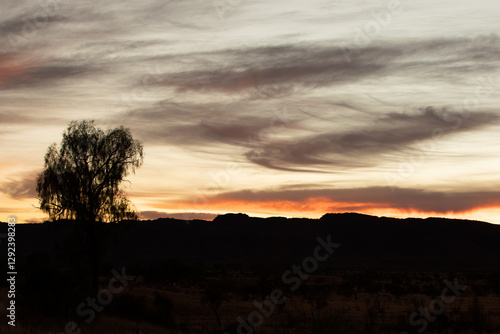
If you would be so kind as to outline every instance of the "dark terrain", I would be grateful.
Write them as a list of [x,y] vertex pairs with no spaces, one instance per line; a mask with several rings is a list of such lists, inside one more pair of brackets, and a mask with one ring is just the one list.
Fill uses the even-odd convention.
[[[398,219],[346,213],[348,214],[326,214],[321,219],[253,218],[243,214],[229,214],[216,217],[214,221],[163,219],[152,221],[132,221],[104,225],[107,248],[107,254],[103,260],[122,265],[134,263],[153,264],[165,259],[176,258],[184,262],[207,266],[218,264],[241,266],[254,262],[285,265],[311,255],[318,237],[326,238],[330,234],[333,241],[342,244],[327,264],[338,269],[361,270],[496,270],[500,263],[500,226],[483,222],[437,218],[419,219]],[[78,222],[60,221],[41,224],[17,225],[17,256],[21,264],[28,254],[39,251],[54,255],[58,247],[69,241]]]
[[[268,301],[274,288],[285,292],[286,302],[253,331],[263,333],[392,333],[404,331],[415,334],[420,327],[409,322],[412,313],[429,307],[429,303],[439,297],[448,282],[460,282],[468,287],[425,330],[430,333],[500,333],[500,226],[483,222],[435,218],[421,219],[397,219],[348,213],[344,214],[326,214],[321,219],[253,218],[243,214],[220,215],[214,221],[163,219],[152,221],[128,221],[100,225],[100,288],[105,289],[112,276],[112,270],[123,270],[136,277],[88,326],[74,309],[90,295],[88,288],[89,276],[88,257],[90,245],[82,222],[64,221],[16,225],[16,243],[18,278],[19,331],[14,331],[10,326],[0,327],[1,333],[33,333],[61,332],[69,318],[80,324],[83,333],[237,333],[239,324],[263,301]],[[318,266],[302,279],[297,290],[292,290],[290,282],[283,278],[287,270],[313,256],[319,239],[327,240],[330,236],[332,242],[342,244],[324,261],[318,261]],[[7,224],[1,224],[0,233],[5,233]],[[1,242],[0,249],[5,253],[6,243]],[[3,289],[0,304],[5,303]]]

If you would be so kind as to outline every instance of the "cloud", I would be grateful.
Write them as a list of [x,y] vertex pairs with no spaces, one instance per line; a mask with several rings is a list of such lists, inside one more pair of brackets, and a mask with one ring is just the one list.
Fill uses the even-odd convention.
[[131,127],[147,142],[177,145],[194,149],[210,148],[214,146],[226,145],[250,147],[263,130],[273,129],[283,127],[284,123],[291,124],[305,117],[303,113],[295,108],[279,109],[275,108],[269,109],[258,102],[249,102],[245,104],[198,104],[190,103],[180,104],[164,101],[149,108],[135,109],[108,120],[109,123],[115,123],[118,118]]
[[410,212],[437,213],[441,214],[450,213],[462,213],[481,208],[500,206],[500,191],[485,190],[481,191],[435,191],[412,188],[397,188],[392,192],[389,187],[368,187],[364,188],[338,189],[320,189],[322,188],[286,190],[276,189],[255,191],[249,190],[231,191],[209,197],[197,205],[203,208],[218,208],[222,203],[226,207],[244,206],[253,205],[264,210],[269,209],[285,211],[311,211],[330,212],[359,211],[381,209],[392,209]]
[[[147,142],[173,145],[194,151],[227,154],[226,148],[233,148],[238,160],[277,170],[304,172],[330,172],[340,169],[373,167],[391,159],[398,160],[404,154],[426,153],[422,147],[431,142],[434,147],[440,140],[473,132],[498,123],[499,117],[497,113],[488,111],[466,112],[448,107],[436,108],[429,106],[414,110],[381,112],[388,107],[378,106],[372,113],[345,103],[335,102],[312,107],[295,104],[267,108],[260,101],[252,101],[245,104],[212,105],[208,104],[200,105],[160,104],[148,109],[138,109],[127,113],[123,118],[124,122],[134,128],[140,137]],[[327,112],[320,108],[331,108],[334,112]]]
[[175,213],[171,213],[156,211],[142,211],[139,213],[140,219],[147,220],[152,220],[160,218],[172,218],[186,220],[191,220],[196,219],[212,221],[218,214],[206,213],[193,212]]
[[10,38],[16,39],[17,38],[25,39],[31,36],[38,29],[42,29],[55,22],[62,22],[66,19],[60,15],[56,15],[51,8],[35,7],[27,9],[21,14],[13,18],[0,22],[0,34],[6,35]]
[[322,87],[343,85],[368,79],[391,76],[408,77],[414,82],[422,80],[436,80],[443,81],[456,80],[458,75],[484,74],[499,67],[500,40],[496,34],[469,39],[465,38],[406,41],[375,44],[356,49],[356,56],[353,62],[345,55],[350,52],[349,47],[337,41],[325,41],[313,43],[298,43],[240,49],[233,49],[185,54],[186,58],[199,58],[204,59],[200,67],[195,66],[185,71],[159,74],[157,78],[161,85],[175,88],[179,93],[198,92],[247,93],[256,98],[278,97]]
[[32,219],[27,218],[29,219],[25,219],[23,220],[27,223],[34,224],[38,224],[43,223],[48,220],[47,219],[39,218],[30,218]]
[[7,177],[7,181],[1,182],[1,192],[6,194],[15,199],[20,200],[28,198],[32,198],[36,197],[36,189],[37,173],[20,173],[13,176]]
[[[292,85],[304,88],[314,88],[356,81],[376,74],[382,71],[383,66],[375,63],[346,64],[340,49],[334,49],[315,54],[313,48],[310,54],[304,53],[301,58],[290,59],[290,63],[283,62],[270,61],[264,60],[264,65],[248,64],[246,69],[238,70],[230,67],[209,71],[205,70],[168,74],[162,82],[164,86],[172,86],[180,92],[196,91],[207,92],[220,91],[226,93],[239,93],[250,90],[254,94],[260,93],[265,96],[287,95],[296,90]],[[291,52],[289,49],[284,52]],[[249,56],[251,57],[252,49]]]
[[390,153],[400,153],[411,150],[415,153],[415,148],[411,147],[412,144],[429,140],[438,140],[445,136],[476,130],[489,125],[499,118],[497,114],[482,112],[471,114],[466,118],[458,112],[450,111],[445,109],[437,111],[431,106],[413,113],[391,113],[384,115],[362,127],[355,127],[332,131],[327,131],[317,134],[300,137],[284,143],[273,142],[264,144],[259,148],[253,149],[245,153],[248,160],[265,167],[286,170],[306,171],[300,167],[345,168],[372,167],[381,162],[381,156]]
[[17,76],[12,76],[8,80],[4,80],[4,82],[0,82],[0,90],[15,89],[20,89],[32,87],[43,87],[58,84],[62,84],[62,81],[66,79],[77,78],[81,78],[92,73],[96,73],[96,69],[91,67],[79,66],[72,66],[51,65],[47,66],[34,66],[24,69],[23,73],[19,72]]

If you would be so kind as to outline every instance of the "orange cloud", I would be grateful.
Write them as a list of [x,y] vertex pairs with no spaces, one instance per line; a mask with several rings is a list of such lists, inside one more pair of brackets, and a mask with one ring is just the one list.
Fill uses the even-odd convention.
[[258,201],[228,200],[221,199],[221,200],[198,201],[190,202],[181,201],[162,205],[162,209],[177,210],[204,210],[226,212],[234,212],[257,213],[275,215],[314,217],[318,217],[328,212],[351,211],[357,211],[362,212],[368,208],[375,208],[381,205],[376,203],[361,203],[335,202],[327,198],[319,197],[315,198],[309,198],[303,201],[278,200]]

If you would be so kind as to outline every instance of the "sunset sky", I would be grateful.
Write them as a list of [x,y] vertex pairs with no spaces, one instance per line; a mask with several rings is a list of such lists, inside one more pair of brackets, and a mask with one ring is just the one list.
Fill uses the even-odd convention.
[[7,0],[0,3],[0,153],[0,222],[15,214],[20,222],[40,222],[48,217],[36,208],[35,182],[49,144],[59,141],[71,120],[95,119],[97,125],[106,128],[124,125],[144,144],[144,165],[126,179],[125,190],[143,218],[171,217],[212,219],[218,213],[243,212],[256,216],[320,217],[327,212],[356,211],[380,216],[417,217],[438,216],[468,218],[500,223],[500,35],[500,1],[317,0],[301,1],[217,0],[76,1],[64,0],[19,1]]

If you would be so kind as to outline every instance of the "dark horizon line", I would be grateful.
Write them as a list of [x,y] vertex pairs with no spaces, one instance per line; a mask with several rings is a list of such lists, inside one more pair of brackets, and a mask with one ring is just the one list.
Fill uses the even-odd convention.
[[[138,219],[126,220],[126,219],[116,222],[109,222],[109,224],[132,222],[153,222],[165,220],[189,222],[197,221],[206,222],[215,222],[220,217],[240,217],[245,219],[260,220],[282,219],[283,220],[298,220],[296,219],[304,220],[319,221],[329,216],[339,215],[364,217],[368,218],[385,219],[397,220],[401,221],[406,220],[420,220],[420,221],[432,219],[451,221],[458,221],[480,223],[484,223],[494,225],[500,225],[490,222],[482,220],[459,218],[452,218],[436,216],[429,216],[424,218],[420,217],[404,217],[378,216],[352,211],[346,211],[344,212],[328,212],[323,214],[320,218],[298,217],[291,217],[275,215],[264,217],[260,217],[250,216],[249,214],[241,212],[231,212],[222,214],[218,214],[211,220],[192,218],[194,219],[185,219],[173,217],[160,217],[153,219]],[[79,220],[75,219],[61,219],[51,220],[49,219],[42,222],[38,222],[18,223],[24,225],[32,225],[63,222],[75,222]],[[9,224],[6,222],[0,221],[0,224]],[[189,218],[189,214],[186,214],[186,218]]]

